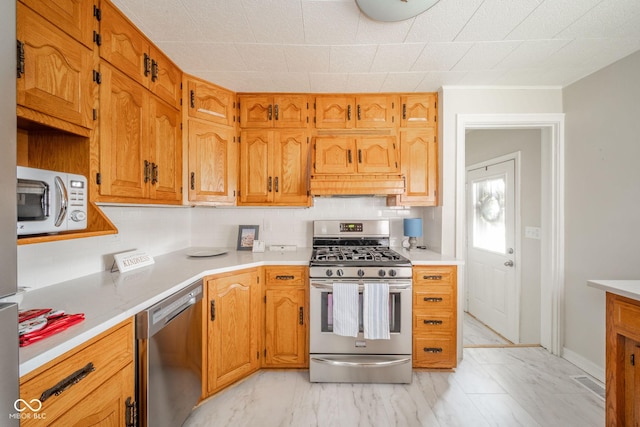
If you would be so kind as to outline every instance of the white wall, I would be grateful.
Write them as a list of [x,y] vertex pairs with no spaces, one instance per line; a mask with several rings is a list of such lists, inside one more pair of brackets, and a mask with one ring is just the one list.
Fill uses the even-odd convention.
[[119,231],[118,235],[113,235],[18,246],[18,285],[34,289],[109,269],[113,262],[113,254],[135,249],[146,250],[150,255],[155,256],[190,246],[236,247],[238,224],[260,225],[259,238],[269,244],[289,244],[301,247],[310,247],[312,238],[312,220],[317,219],[391,219],[392,245],[402,245],[402,218],[407,217],[423,217],[425,208],[388,208],[384,197],[359,197],[354,198],[316,198],[313,207],[305,209],[301,208],[199,208],[177,207],[136,207],[104,206],[103,210]]
[[541,131],[537,129],[515,129],[485,130],[469,130],[466,135],[466,166],[472,165],[511,153],[520,152],[521,195],[520,200],[521,228],[520,233],[521,255],[520,334],[520,343],[540,344],[540,285],[541,249],[540,240],[524,237],[525,226],[541,227]]
[[474,87],[444,87],[439,95],[440,103],[439,108],[440,122],[439,126],[441,166],[440,172],[441,200],[441,206],[437,208],[440,212],[434,215],[434,223],[426,224],[425,228],[436,230],[441,230],[441,253],[448,255],[456,256],[456,203],[460,203],[460,197],[464,198],[464,194],[457,194],[457,167],[464,167],[464,162],[457,166],[456,145],[456,130],[458,114],[493,114],[562,113],[562,91],[558,88],[496,88]]
[[603,369],[605,365],[605,297],[604,292],[586,287],[587,279],[640,279],[640,169],[638,163],[640,156],[640,53],[636,53],[569,86],[562,91],[565,111],[566,198],[565,209],[566,220],[565,287],[566,291],[565,312],[565,348],[571,353]]

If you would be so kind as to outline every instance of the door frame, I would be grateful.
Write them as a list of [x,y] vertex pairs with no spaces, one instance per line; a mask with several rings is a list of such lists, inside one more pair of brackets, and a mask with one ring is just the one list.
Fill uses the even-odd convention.
[[[561,112],[551,114],[456,114],[456,226],[455,244],[457,257],[465,258],[466,238],[465,143],[465,130],[473,129],[541,129],[541,192],[548,196],[541,199],[541,317],[540,339],[541,345],[554,355],[561,356],[563,341],[563,327],[562,322],[564,311],[563,302],[565,292],[564,283],[564,116]],[[459,300],[459,309],[463,308],[463,301]],[[459,294],[459,298],[465,294],[464,288]],[[459,320],[459,331],[463,327]]]
[[[466,181],[467,174],[472,170],[512,160],[514,161],[514,248],[515,253],[514,260],[514,279],[516,304],[514,317],[515,316],[517,323],[517,327],[515,334],[517,338],[516,344],[520,343],[520,323],[521,301],[521,265],[522,259],[521,248],[521,151],[516,151],[465,167],[465,189],[466,187],[465,201],[468,196],[468,189]],[[465,311],[468,311],[468,290],[465,286]],[[464,255],[466,261],[468,258],[468,241],[466,242]],[[469,269],[465,269],[465,284],[470,282],[468,280]],[[465,221],[467,225],[469,220],[467,212],[467,217]]]

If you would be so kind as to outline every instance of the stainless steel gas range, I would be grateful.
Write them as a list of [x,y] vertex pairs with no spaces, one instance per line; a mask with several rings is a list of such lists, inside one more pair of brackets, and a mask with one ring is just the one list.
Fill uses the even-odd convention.
[[[314,221],[313,251],[310,263],[310,381],[317,382],[410,383],[412,376],[412,316],[412,270],[410,260],[389,248],[390,236],[390,224],[388,220],[373,220],[351,221]],[[349,325],[349,319],[351,323],[350,333],[345,334],[343,324]],[[378,329],[385,330],[380,337]],[[353,298],[348,297],[350,291]]]

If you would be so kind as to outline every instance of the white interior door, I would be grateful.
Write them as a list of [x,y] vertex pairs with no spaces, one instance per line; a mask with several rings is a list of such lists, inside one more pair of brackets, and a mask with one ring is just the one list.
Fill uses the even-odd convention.
[[519,303],[516,285],[515,244],[515,161],[510,160],[467,170],[467,219],[468,223],[467,258],[467,282],[468,312],[509,340],[515,343],[519,343]]

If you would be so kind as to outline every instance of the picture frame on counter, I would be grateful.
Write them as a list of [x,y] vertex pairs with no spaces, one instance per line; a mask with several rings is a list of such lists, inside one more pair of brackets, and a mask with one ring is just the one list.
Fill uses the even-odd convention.
[[239,225],[238,228],[237,249],[238,251],[242,250],[251,251],[253,248],[253,241],[258,240],[259,234],[259,225]]

